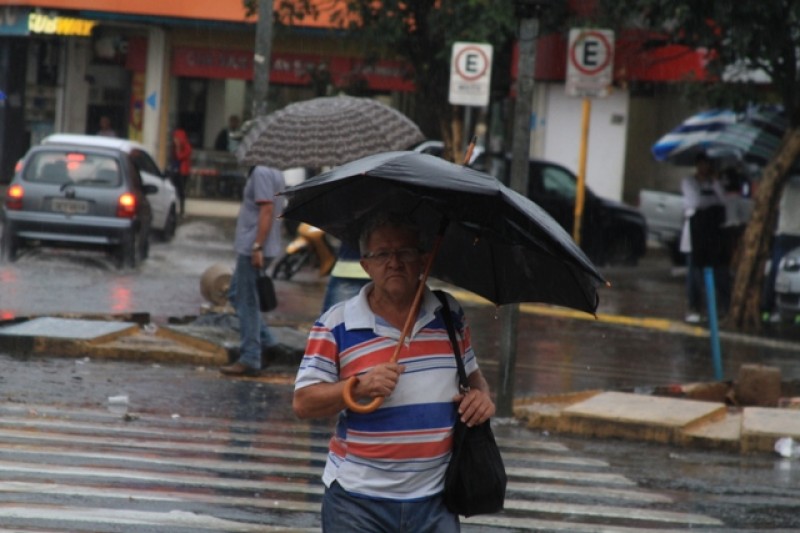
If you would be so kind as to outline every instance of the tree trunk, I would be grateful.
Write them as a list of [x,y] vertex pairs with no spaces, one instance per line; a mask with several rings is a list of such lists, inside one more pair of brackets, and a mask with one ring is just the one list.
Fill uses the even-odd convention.
[[777,215],[777,208],[781,193],[788,178],[788,172],[792,164],[800,153],[800,127],[787,132],[776,155],[764,170],[757,187],[753,211],[739,246],[740,252],[733,285],[728,323],[734,329],[745,332],[757,332],[761,330],[761,298],[764,281],[764,271]]

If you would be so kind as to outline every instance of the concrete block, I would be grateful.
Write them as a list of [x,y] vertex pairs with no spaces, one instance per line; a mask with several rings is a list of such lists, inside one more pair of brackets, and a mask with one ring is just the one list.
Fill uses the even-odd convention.
[[0,329],[0,336],[11,337],[24,337],[66,340],[79,340],[102,343],[135,332],[139,329],[137,324],[126,322],[110,322],[106,321],[49,317],[41,317]]
[[735,398],[739,405],[746,406],[777,407],[781,394],[781,372],[779,368],[760,365],[741,365],[735,385]]
[[681,444],[688,447],[692,447],[712,449],[720,449],[737,453],[740,449],[740,445],[742,418],[741,410],[728,408],[726,415],[722,418],[693,424],[683,430],[681,434]]
[[592,390],[551,396],[526,398],[515,401],[514,416],[524,421],[527,428],[547,431],[554,431],[558,429],[559,417],[564,409],[578,402],[583,401],[601,392],[597,390]]
[[680,443],[682,430],[704,422],[722,419],[726,413],[726,406],[722,404],[689,400],[647,396],[627,393],[605,392],[563,410],[559,419],[558,430],[563,432],[600,437],[612,437],[668,443]]
[[800,411],[791,409],[775,409],[759,407],[748,407],[743,410],[741,441],[741,451],[745,453],[760,452],[774,452],[774,444],[777,439],[783,437],[790,437],[800,442]]

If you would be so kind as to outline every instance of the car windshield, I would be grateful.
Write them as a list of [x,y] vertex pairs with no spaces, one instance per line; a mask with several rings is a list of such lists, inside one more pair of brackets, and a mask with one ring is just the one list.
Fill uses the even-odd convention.
[[118,187],[121,182],[121,177],[118,162],[114,157],[76,151],[43,151],[35,154],[27,164],[23,176],[26,181],[40,183],[49,183],[61,185],[68,183],[83,187],[111,188]]
[[576,184],[574,178],[566,171],[557,167],[549,166],[542,167],[542,184],[545,194],[559,196],[569,199],[574,199],[576,195]]

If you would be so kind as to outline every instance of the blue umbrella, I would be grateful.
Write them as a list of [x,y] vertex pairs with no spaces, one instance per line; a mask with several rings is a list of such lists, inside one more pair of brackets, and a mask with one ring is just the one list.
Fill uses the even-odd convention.
[[773,156],[777,150],[788,125],[788,120],[782,108],[773,106],[754,107],[747,111],[739,122],[725,127],[713,142],[714,146],[737,151],[743,160],[762,165],[766,164]]
[[691,116],[656,142],[651,149],[656,160],[669,162],[680,165],[690,165],[694,163],[695,156],[699,151],[707,152],[715,143],[722,131],[727,127],[736,123],[738,114],[730,110],[724,110],[714,109]]

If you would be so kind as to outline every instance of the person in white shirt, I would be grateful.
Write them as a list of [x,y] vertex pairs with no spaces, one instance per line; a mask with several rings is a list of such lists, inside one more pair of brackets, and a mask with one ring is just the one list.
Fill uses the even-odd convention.
[[[700,322],[703,311],[704,298],[703,294],[704,286],[701,260],[698,255],[706,250],[693,250],[691,230],[691,220],[699,211],[716,206],[722,207],[724,221],[724,209],[725,193],[715,171],[712,160],[704,153],[699,153],[695,160],[696,169],[695,173],[683,179],[681,186],[684,208],[684,223],[680,245],[680,251],[687,254],[687,282],[686,286],[688,305],[686,321],[692,323]],[[719,291],[720,309],[727,309],[729,293],[729,273],[727,266],[713,268]]]

